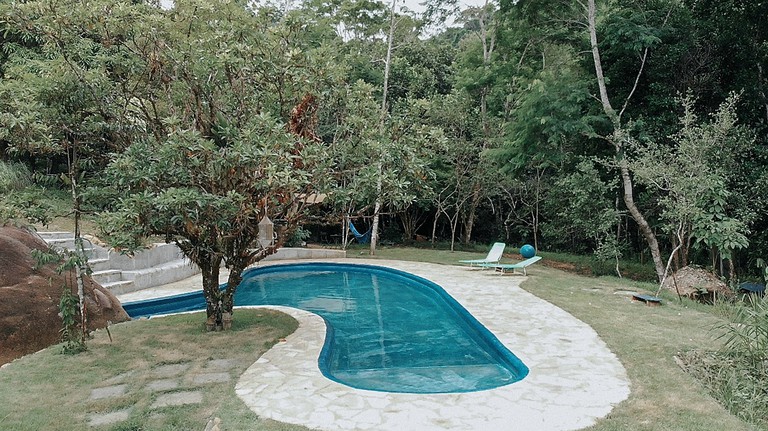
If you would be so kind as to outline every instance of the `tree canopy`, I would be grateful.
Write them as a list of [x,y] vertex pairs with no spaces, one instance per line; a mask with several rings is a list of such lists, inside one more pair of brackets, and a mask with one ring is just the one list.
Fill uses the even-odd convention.
[[[656,1],[588,1],[534,0],[504,1],[459,11],[453,1],[432,1],[423,16],[380,1],[306,1],[282,8],[245,2],[183,0],[166,11],[153,2],[37,0],[1,3],[0,98],[0,161],[26,164],[40,183],[77,165],[77,180],[90,188],[82,203],[103,215],[104,230],[114,244],[130,252],[147,236],[158,235],[179,245],[205,272],[210,316],[231,311],[231,300],[218,296],[218,266],[230,267],[230,286],[235,290],[242,269],[279,247],[302,223],[308,193],[323,193],[329,197],[311,220],[322,229],[347,229],[346,220],[360,218],[377,227],[376,217],[383,217],[389,240],[410,241],[418,234],[436,241],[532,243],[539,249],[591,253],[599,260],[651,256],[659,279],[675,249],[679,264],[729,265],[728,277],[749,277],[768,246],[768,36],[765,2]],[[266,216],[278,223],[277,243],[260,244],[257,223]],[[434,26],[448,16],[457,23],[449,29]]]

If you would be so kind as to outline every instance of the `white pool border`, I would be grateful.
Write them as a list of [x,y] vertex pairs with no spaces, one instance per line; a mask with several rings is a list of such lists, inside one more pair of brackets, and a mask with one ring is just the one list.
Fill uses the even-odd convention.
[[324,319],[309,312],[285,307],[272,307],[286,312],[300,321],[299,329],[264,354],[240,377],[235,389],[238,396],[259,416],[320,430],[376,430],[389,431],[422,430],[536,430],[561,431],[581,429],[592,425],[630,395],[629,380],[621,363],[592,328],[561,309],[522,290],[518,285],[525,277],[496,275],[491,271],[470,270],[463,267],[399,261],[353,259],[332,261],[377,265],[409,272],[434,282],[442,287],[461,304],[529,367],[530,373],[524,380],[499,388],[476,392],[449,394],[413,394],[385,393],[352,388],[325,378],[318,369],[317,359],[325,337]]

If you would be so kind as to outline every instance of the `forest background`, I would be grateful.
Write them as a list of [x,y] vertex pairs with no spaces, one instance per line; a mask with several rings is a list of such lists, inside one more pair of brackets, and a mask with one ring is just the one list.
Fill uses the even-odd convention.
[[[462,9],[451,0],[426,2],[424,14],[411,13],[399,4],[364,0],[307,1],[272,5],[235,1],[177,1],[169,10],[143,1],[0,1],[0,157],[3,218],[47,219],[46,198],[55,188],[71,192],[75,214],[98,214],[105,238],[127,249],[136,248],[147,234],[164,234],[168,241],[226,231],[226,247],[240,247],[230,240],[267,215],[277,221],[281,243],[339,233],[346,242],[349,219],[363,229],[375,225],[371,253],[380,241],[449,241],[450,245],[501,241],[517,245],[530,243],[540,250],[592,255],[612,272],[619,258],[652,263],[651,278],[661,280],[669,271],[692,263],[707,266],[733,281],[757,278],[768,243],[768,2],[689,0],[599,1],[505,1]],[[326,196],[322,204],[312,204],[308,196]]]

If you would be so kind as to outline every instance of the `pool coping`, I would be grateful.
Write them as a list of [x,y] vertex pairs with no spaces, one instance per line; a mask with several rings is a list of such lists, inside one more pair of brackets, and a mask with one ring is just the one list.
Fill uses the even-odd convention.
[[592,425],[630,395],[630,383],[623,366],[592,328],[561,309],[521,289],[518,284],[526,277],[502,276],[493,272],[462,267],[413,262],[365,259],[329,259],[320,261],[354,263],[387,267],[408,272],[436,283],[463,306],[529,367],[531,373],[523,380],[509,385],[483,391],[443,394],[386,393],[352,388],[326,378],[317,367],[317,359],[324,342],[326,329],[323,318],[305,311],[286,307],[268,307],[286,312],[299,320],[300,328],[263,355],[240,376],[235,388],[237,395],[259,416],[321,430],[364,430],[368,429],[401,431],[405,429],[434,430],[496,430],[513,428],[517,430],[577,430]]

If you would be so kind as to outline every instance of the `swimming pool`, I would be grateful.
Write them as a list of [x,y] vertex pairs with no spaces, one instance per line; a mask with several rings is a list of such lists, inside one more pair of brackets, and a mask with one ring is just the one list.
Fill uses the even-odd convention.
[[[493,388],[519,381],[527,375],[528,368],[493,335],[440,287],[432,282],[405,272],[376,266],[329,263],[303,263],[254,268],[246,271],[235,298],[237,305],[285,305],[310,311],[324,317],[327,327],[327,336],[318,363],[320,370],[328,378],[356,388],[390,392],[427,393],[466,392]],[[130,316],[150,315],[204,309],[204,300],[200,292],[165,298],[123,304]]]

